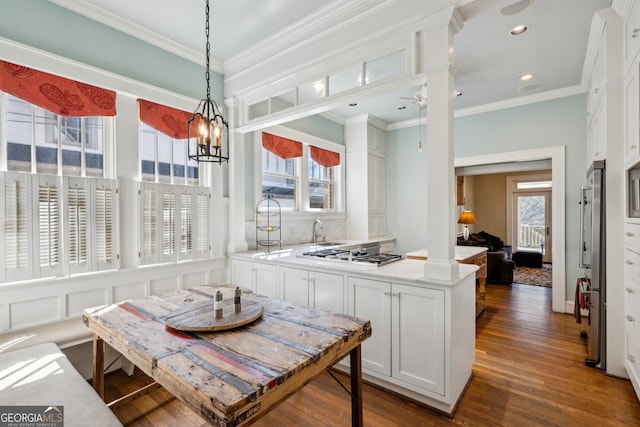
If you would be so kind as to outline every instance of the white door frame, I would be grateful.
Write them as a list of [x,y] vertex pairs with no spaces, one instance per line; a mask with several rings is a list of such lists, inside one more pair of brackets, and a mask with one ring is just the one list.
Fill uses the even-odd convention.
[[556,146],[537,149],[455,158],[454,167],[465,167],[524,161],[551,159],[552,181],[553,190],[552,195],[552,224],[555,237],[552,242],[552,251],[554,255],[554,263],[552,273],[552,308],[554,312],[565,312],[566,274],[565,218],[565,146]]

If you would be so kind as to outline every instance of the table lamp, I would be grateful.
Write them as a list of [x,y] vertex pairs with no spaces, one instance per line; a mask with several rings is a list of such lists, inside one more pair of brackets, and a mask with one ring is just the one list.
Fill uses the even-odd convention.
[[459,217],[458,222],[460,224],[464,224],[464,227],[463,236],[466,241],[469,237],[469,233],[468,224],[476,224],[477,222],[476,218],[472,211],[468,210],[463,210]]

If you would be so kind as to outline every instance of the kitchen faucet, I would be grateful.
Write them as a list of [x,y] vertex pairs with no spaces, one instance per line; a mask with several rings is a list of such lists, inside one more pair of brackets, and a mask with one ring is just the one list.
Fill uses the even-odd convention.
[[313,224],[313,243],[317,243],[318,241],[318,237],[322,237],[324,236],[318,233],[323,230],[323,226],[321,221],[316,219]]

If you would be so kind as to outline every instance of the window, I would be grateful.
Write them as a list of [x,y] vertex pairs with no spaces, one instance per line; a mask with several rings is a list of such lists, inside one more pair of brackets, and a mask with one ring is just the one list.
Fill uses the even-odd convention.
[[142,122],[141,125],[141,177],[143,181],[176,184],[182,184],[199,185],[198,162],[188,159],[188,148],[187,139],[174,139]]
[[188,259],[205,258],[210,255],[209,221],[210,201],[210,189],[203,187],[142,182],[139,189],[141,220],[140,249],[140,264],[148,264],[179,261]]
[[[316,210],[329,211],[336,211],[338,206],[338,189],[341,182],[340,163],[341,155],[344,151],[343,147],[327,142],[321,142],[314,138],[309,136],[310,143],[300,142],[286,138],[262,132],[261,163],[262,178],[260,198],[264,198],[268,193],[279,202],[283,210],[298,211]],[[331,150],[318,147],[314,144],[331,147]]]
[[66,117],[55,114],[13,96],[5,94],[6,104],[6,121],[7,137],[6,148],[7,170],[12,171],[35,172],[43,174],[104,177],[104,155],[103,151],[105,134],[105,121],[112,119],[104,117]]
[[310,149],[308,155],[308,163],[309,207],[312,209],[317,209],[330,210],[334,208],[334,167],[325,167],[312,158]]
[[262,152],[262,169],[263,173],[262,184],[262,195],[264,198],[267,194],[271,194],[280,204],[282,208],[294,210],[298,207],[296,202],[297,198],[298,180],[296,170],[296,158],[284,159],[269,151],[263,147]]
[[0,198],[4,207],[0,210],[0,220],[4,225],[0,231],[0,281],[16,281],[117,268],[118,263],[116,230],[117,210],[117,181],[105,179],[105,143],[114,119],[101,116],[71,117],[56,114],[4,92],[0,92],[1,111],[0,128],[6,129],[5,138],[0,143],[6,162],[1,165],[6,170],[0,173]]

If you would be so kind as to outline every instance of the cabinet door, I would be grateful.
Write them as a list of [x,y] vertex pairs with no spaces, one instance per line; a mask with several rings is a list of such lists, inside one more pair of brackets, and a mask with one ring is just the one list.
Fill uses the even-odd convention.
[[391,375],[391,339],[390,335],[391,293],[391,283],[354,277],[348,277],[348,298],[349,314],[363,319],[370,320],[372,328],[372,336],[362,344],[362,366],[365,370],[389,376]]
[[238,286],[242,288],[248,289],[255,292],[255,288],[253,278],[252,261],[247,261],[239,260],[233,259],[235,260],[231,260],[231,284],[234,286]]
[[633,62],[640,48],[640,2],[634,1],[628,16],[624,23],[625,29],[625,64],[629,65]]
[[637,64],[627,77],[625,81],[625,158],[625,164],[636,160],[640,151],[639,149],[640,125],[640,89],[638,77],[638,67]]
[[259,263],[253,263],[253,267],[255,284],[255,293],[263,295],[273,298],[278,298],[277,291],[277,277],[276,273],[277,267],[276,265]]
[[441,395],[445,395],[445,326],[444,291],[412,286],[402,285],[393,283],[392,288],[392,362],[392,377],[402,380],[406,382]]
[[368,204],[369,212],[383,212],[386,208],[386,193],[385,189],[386,181],[386,168],[385,159],[372,155],[368,155]]
[[344,286],[344,276],[342,275],[310,271],[309,274],[309,281],[311,284],[313,301],[311,301],[314,307],[328,310],[337,313],[345,313],[345,308],[344,303],[345,299]]
[[287,267],[280,267],[280,280],[281,298],[288,301],[307,306],[311,306],[313,304],[310,300],[310,290],[309,275],[307,270]]

